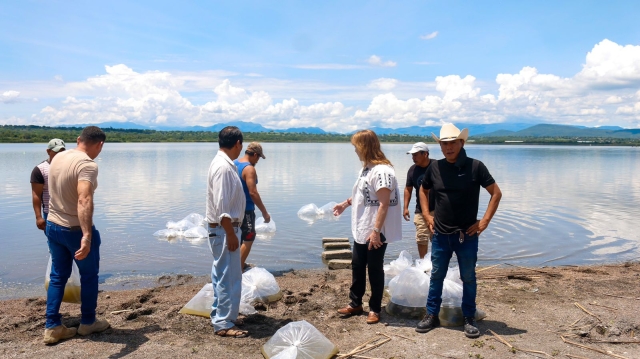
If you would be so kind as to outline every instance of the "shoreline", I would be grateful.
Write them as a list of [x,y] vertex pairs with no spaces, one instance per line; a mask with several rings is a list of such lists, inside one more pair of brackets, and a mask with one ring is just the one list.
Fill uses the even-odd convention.
[[[385,334],[392,338],[391,342],[362,354],[372,358],[490,358],[521,357],[511,351],[538,350],[554,357],[611,358],[595,351],[564,342],[560,335],[570,342],[614,353],[625,358],[640,358],[640,288],[640,261],[611,264],[535,268],[519,267],[500,268],[491,266],[477,269],[478,281],[478,308],[487,312],[487,318],[478,323],[482,336],[476,340],[465,338],[460,327],[440,327],[427,334],[417,334],[413,329],[418,321],[394,317],[383,311],[380,324],[366,325],[364,315],[342,319],[334,311],[347,304],[351,270],[292,270],[275,277],[284,295],[282,300],[258,308],[258,313],[245,318],[245,327],[250,333],[249,337],[241,339],[222,338],[215,336],[207,318],[177,313],[200,289],[206,276],[196,277],[185,275],[159,277],[152,288],[101,291],[98,302],[98,316],[110,320],[112,328],[102,333],[84,337],[76,337],[53,346],[41,344],[44,322],[45,297],[0,300],[0,356],[20,358],[39,356],[58,358],[94,356],[116,358],[127,356],[139,358],[174,357],[210,357],[213,352],[219,358],[263,358],[259,348],[281,327],[292,321],[305,320],[312,324],[344,353],[377,336]],[[62,303],[63,322],[68,326],[77,326],[79,322],[79,305]],[[516,349],[510,348],[491,332],[496,334]],[[383,305],[389,302],[389,296],[385,295]]]
[[[150,289],[156,287],[159,280],[166,278],[177,277],[191,277],[198,283],[212,282],[209,274],[180,273],[161,272],[155,273],[128,274],[116,275],[108,274],[108,276],[104,281],[99,283],[99,291],[103,292],[137,290],[138,289]],[[42,276],[41,281],[25,283],[26,282],[10,282],[4,283],[0,281],[0,301],[22,299],[42,296],[46,296],[46,291],[44,285],[44,276]],[[593,264],[565,264],[552,266],[548,265],[538,266],[521,266],[505,262],[481,267],[479,266],[477,269],[498,267],[504,269],[513,268],[517,267],[534,269],[557,268],[575,268],[597,266],[619,265],[629,262],[640,261],[640,257],[636,260],[608,262],[601,262]],[[323,263],[320,267],[302,268],[298,269],[292,268],[276,270],[269,270],[276,278],[291,272],[299,272],[308,271],[312,272],[321,271],[328,271],[327,264]],[[390,278],[386,278],[385,289],[387,286]],[[249,264],[253,267],[260,267],[256,265]]]

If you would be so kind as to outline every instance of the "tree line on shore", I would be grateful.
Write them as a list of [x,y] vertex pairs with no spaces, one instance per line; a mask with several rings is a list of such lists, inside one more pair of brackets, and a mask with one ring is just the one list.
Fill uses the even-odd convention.
[[[104,129],[109,142],[217,142],[217,132],[205,131],[162,131],[142,129],[118,129],[109,127]],[[514,137],[510,136],[490,137],[475,137],[471,136],[470,142],[481,144],[548,144],[571,145],[617,145],[640,146],[640,139],[633,139],[602,137],[585,137],[577,138],[572,136],[558,137],[549,136],[541,137]],[[0,125],[0,143],[46,143],[52,138],[59,138],[67,142],[74,142],[83,129],[79,127],[57,127],[35,126]],[[345,142],[350,142],[350,134],[333,134],[287,133],[271,131],[273,132],[245,132],[246,141],[271,142],[314,142],[318,143]],[[435,142],[431,136],[418,136],[394,134],[379,135],[381,142],[396,143]]]

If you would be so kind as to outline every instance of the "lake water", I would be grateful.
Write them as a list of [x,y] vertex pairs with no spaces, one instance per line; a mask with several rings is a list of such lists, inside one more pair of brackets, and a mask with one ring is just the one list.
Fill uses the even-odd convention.
[[[480,240],[479,265],[483,266],[506,262],[529,266],[580,264],[623,261],[640,258],[640,232],[636,229],[640,214],[640,147],[493,146],[467,145],[467,154],[485,163],[502,190],[503,196],[498,212]],[[193,212],[204,214],[207,169],[217,150],[217,143],[197,144],[107,144],[97,161],[100,167],[99,186],[96,192],[94,222],[101,233],[101,278],[104,287],[136,283],[167,273],[209,274],[212,261],[207,244],[181,240],[169,242],[156,239],[152,234],[170,220],[178,220]],[[320,206],[331,201],[340,202],[349,196],[360,164],[351,144],[284,144],[264,143],[266,158],[258,163],[259,191],[278,229],[275,237],[269,240],[256,240],[248,262],[274,270],[321,268],[321,237],[350,237],[349,209],[337,222],[320,221],[310,225],[299,219],[296,213],[305,204],[314,203]],[[36,227],[31,201],[29,175],[34,166],[46,158],[45,144],[0,144],[0,244],[0,298],[45,293],[41,288],[48,257],[46,238]],[[411,159],[405,152],[411,145],[389,144],[382,148],[395,167],[402,191]],[[386,262],[396,258],[401,250],[408,250],[417,257],[413,221],[403,223],[403,241],[389,245]],[[484,213],[488,199],[487,192],[482,190],[480,216]],[[431,145],[431,158],[441,159],[442,155],[437,145]]]

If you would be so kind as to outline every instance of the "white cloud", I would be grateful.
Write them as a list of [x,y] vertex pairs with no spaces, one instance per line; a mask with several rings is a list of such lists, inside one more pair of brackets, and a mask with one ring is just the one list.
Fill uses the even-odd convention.
[[640,46],[632,45],[621,46],[609,40],[605,39],[599,43],[587,54],[585,63],[582,70],[577,74],[576,79],[588,82],[591,87],[636,87],[640,85]]
[[434,31],[434,32],[428,34],[422,35],[421,34],[420,39],[425,40],[430,40],[436,38],[438,35],[438,31]]
[[388,91],[396,87],[398,80],[390,78],[380,78],[378,79],[372,80],[367,86],[367,87],[372,89]]
[[612,95],[612,96],[607,97],[605,101],[606,104],[615,104],[623,102],[623,99],[619,96]]
[[20,92],[11,90],[9,91],[4,91],[0,97],[0,102],[5,103],[13,103],[18,102],[18,97],[20,96]]
[[[540,73],[535,67],[526,66],[516,73],[502,73],[495,77],[495,88],[469,75],[462,76],[455,74],[436,77],[433,82],[411,82],[390,78],[377,78],[364,85],[331,84],[317,80],[288,80],[260,77],[253,77],[226,71],[210,71],[198,73],[172,73],[159,71],[137,72],[125,65],[106,66],[104,74],[76,82],[54,82],[25,85],[6,82],[0,84],[4,88],[16,90],[0,92],[0,102],[7,103],[34,97],[47,99],[48,107],[39,107],[28,121],[7,111],[0,115],[0,123],[27,123],[48,125],[129,121],[151,125],[208,125],[236,120],[251,121],[273,128],[312,126],[343,132],[370,126],[400,127],[448,122],[462,122],[487,123],[526,119],[532,121],[568,124],[599,125],[618,125],[626,127],[640,127],[640,92],[634,83],[640,84],[640,46],[621,46],[606,40],[595,45],[586,57],[584,66],[571,77]],[[376,56],[372,62],[383,65],[383,60]]]
[[383,62],[381,58],[377,55],[373,55],[368,59],[368,63],[373,66],[384,67],[394,67],[398,64],[397,63],[393,61],[389,61]]

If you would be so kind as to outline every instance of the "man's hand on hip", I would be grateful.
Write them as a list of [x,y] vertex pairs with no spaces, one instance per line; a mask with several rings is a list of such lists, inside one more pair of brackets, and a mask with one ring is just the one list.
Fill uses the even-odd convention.
[[467,229],[466,234],[471,236],[476,234],[479,235],[488,227],[489,221],[484,219],[477,221],[471,226]]

